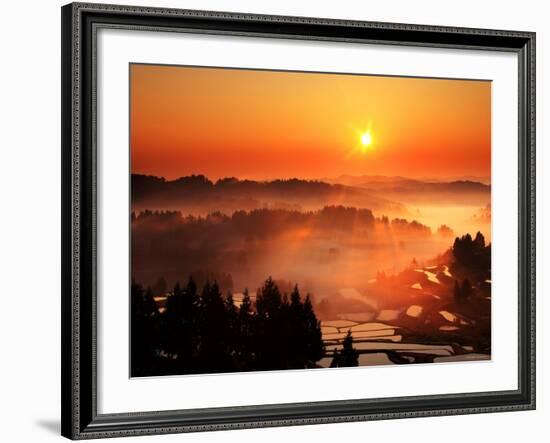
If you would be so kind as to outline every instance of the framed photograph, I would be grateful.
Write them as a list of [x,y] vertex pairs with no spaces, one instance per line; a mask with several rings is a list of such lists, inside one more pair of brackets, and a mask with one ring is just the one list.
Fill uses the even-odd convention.
[[62,7],[62,435],[77,439],[535,409],[535,34],[525,32],[74,3]]

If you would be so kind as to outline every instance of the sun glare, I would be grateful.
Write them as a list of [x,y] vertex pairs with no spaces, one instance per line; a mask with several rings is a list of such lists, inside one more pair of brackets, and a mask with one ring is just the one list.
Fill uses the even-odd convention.
[[369,153],[375,149],[373,148],[378,147],[379,140],[375,145],[371,121],[367,123],[369,124],[361,127],[350,126],[353,131],[353,136],[355,141],[346,155],[345,159],[350,159],[355,156],[359,155],[361,158],[365,158],[369,157]]
[[371,132],[366,132],[361,135],[361,142],[364,147],[367,147],[371,145],[372,143],[372,137],[370,133]]

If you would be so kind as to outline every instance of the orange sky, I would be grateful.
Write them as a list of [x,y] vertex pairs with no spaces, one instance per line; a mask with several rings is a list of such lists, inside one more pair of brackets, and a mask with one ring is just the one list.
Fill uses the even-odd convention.
[[[490,177],[491,149],[491,83],[487,81],[469,81],[287,72],[131,64],[130,70],[131,92],[131,144],[132,172],[163,176],[169,179],[191,174],[204,174],[213,179],[230,176],[255,179],[336,177],[342,174],[361,175],[399,175],[411,177],[450,178],[469,176]],[[369,129],[373,144],[362,150],[361,134]]]

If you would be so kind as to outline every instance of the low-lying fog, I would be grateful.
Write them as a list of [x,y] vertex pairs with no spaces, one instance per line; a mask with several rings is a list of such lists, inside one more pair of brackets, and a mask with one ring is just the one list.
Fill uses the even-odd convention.
[[157,177],[132,175],[132,278],[159,291],[169,291],[177,281],[183,284],[192,276],[200,284],[207,280],[216,280],[224,292],[241,293],[246,288],[253,294],[269,276],[277,281],[282,291],[289,293],[297,283],[302,293],[310,293],[315,304],[327,299],[342,312],[360,312],[369,296],[368,285],[381,274],[396,275],[408,268],[430,264],[441,255],[439,263],[449,265],[448,255],[455,239],[469,233],[473,238],[479,230],[489,244],[491,240],[490,185],[468,181],[437,183],[398,178],[356,179],[357,183],[329,183],[296,179],[259,182],[229,178],[214,182],[199,174],[170,181]]

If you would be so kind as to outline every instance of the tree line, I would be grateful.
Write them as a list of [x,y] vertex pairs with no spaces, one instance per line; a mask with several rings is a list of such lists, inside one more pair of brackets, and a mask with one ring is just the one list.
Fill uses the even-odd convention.
[[455,302],[463,303],[471,299],[475,292],[473,286],[491,278],[491,245],[486,243],[483,234],[478,231],[474,239],[469,233],[461,237],[456,237],[453,245],[451,251],[454,258],[453,271],[460,274],[468,275],[471,278],[464,278],[461,283],[455,280],[454,294]]
[[[302,297],[296,285],[290,294],[282,293],[270,276],[257,292],[254,302],[246,289],[243,294],[241,305],[236,305],[231,291],[223,296],[217,283],[206,282],[200,290],[192,276],[184,288],[177,283],[167,295],[164,309],[160,309],[151,290],[136,282],[131,284],[131,376],[143,376],[177,374],[316,368],[318,362],[325,354],[320,322],[317,318],[309,295]],[[336,352],[331,366],[357,366],[357,352],[353,347],[353,339],[350,332],[340,353]]]

